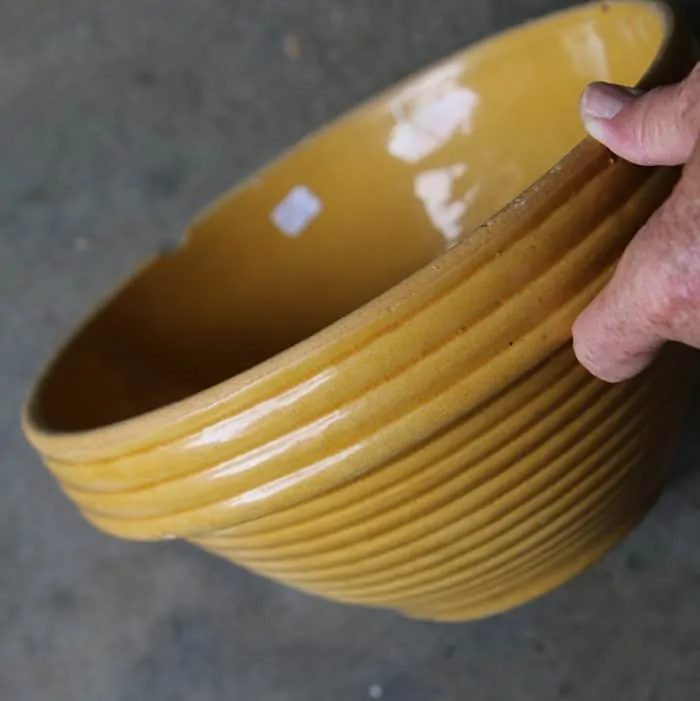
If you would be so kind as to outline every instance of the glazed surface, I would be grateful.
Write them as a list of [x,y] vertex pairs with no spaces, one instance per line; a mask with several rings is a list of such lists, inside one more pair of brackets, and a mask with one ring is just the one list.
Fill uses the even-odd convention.
[[[426,619],[461,620],[500,612],[552,589],[598,558],[634,526],[653,502],[664,480],[666,453],[695,370],[695,356],[672,346],[645,376],[613,387],[593,379],[577,364],[571,349],[571,322],[605,282],[628,241],[675,186],[677,170],[635,168],[588,141],[557,163],[582,135],[577,108],[579,92],[592,78],[636,83],[672,36],[647,81],[653,84],[682,76],[693,62],[689,44],[656,4],[620,3],[576,9],[482,44],[401,86],[305,144],[210,209],[195,225],[185,247],[145,269],[58,357],[24,418],[28,435],[67,494],[95,526],[117,536],[136,539],[184,538],[265,576],[334,600],[394,608]],[[449,236],[425,205],[425,173],[438,183],[449,173],[451,201],[458,215]],[[280,356],[268,357],[370,301],[356,312]],[[548,175],[483,226],[476,226],[546,171]],[[182,402],[170,402],[197,392],[239,371],[244,373]],[[278,209],[292,195],[300,209]],[[129,422],[88,430],[125,417]],[[436,124],[449,136],[440,144]],[[138,413],[167,404],[161,412]]]

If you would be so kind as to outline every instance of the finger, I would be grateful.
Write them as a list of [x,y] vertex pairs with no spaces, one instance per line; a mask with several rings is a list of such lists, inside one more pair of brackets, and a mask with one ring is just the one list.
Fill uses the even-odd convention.
[[580,363],[597,377],[611,383],[619,382],[635,376],[650,364],[667,339],[675,339],[673,325],[688,298],[684,286],[691,271],[683,270],[682,255],[692,247],[685,239],[687,213],[682,205],[686,195],[680,185],[671,198],[649,221],[636,236],[623,255],[610,282],[592,303],[580,314],[573,327],[574,350]]
[[591,374],[609,383],[617,383],[634,377],[651,364],[664,343],[664,339],[647,324],[637,321],[643,314],[636,306],[633,295],[625,291],[625,284],[620,278],[614,278],[611,282],[586,310],[578,318],[573,327],[574,350],[578,360]]
[[588,133],[624,159],[640,165],[679,165],[687,162],[691,155],[700,129],[700,67],[694,70],[683,83],[657,89],[644,94],[635,90],[605,83],[594,83],[587,88],[581,99],[581,115]]

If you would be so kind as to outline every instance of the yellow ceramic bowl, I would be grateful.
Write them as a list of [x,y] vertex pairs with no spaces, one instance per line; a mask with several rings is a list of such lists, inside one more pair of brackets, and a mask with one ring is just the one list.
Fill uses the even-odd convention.
[[570,340],[571,322],[608,277],[625,244],[674,186],[676,170],[634,168],[585,140],[576,108],[584,86],[595,78],[649,86],[682,78],[693,62],[693,44],[665,5],[645,2],[595,3],[558,14],[481,43],[391,90],[305,142],[211,207],[193,226],[179,250],[151,262],[98,311],[60,352],[38,384],[23,417],[27,435],[67,494],[95,526],[119,537],[148,540],[179,537],[286,584],[339,601],[394,608],[424,619],[457,620],[493,614],[531,599],[563,582],[607,551],[642,517],[661,488],[669,436],[683,406],[694,359],[674,346],[641,378],[615,387],[596,381],[575,363]]

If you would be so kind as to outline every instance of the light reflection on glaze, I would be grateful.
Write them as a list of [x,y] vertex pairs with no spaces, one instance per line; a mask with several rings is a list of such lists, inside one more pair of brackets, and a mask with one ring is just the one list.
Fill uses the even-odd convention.
[[389,103],[388,107],[396,122],[390,134],[387,146],[389,153],[396,158],[410,164],[416,163],[439,150],[457,133],[470,133],[473,128],[474,116],[480,101],[478,94],[470,88],[458,84],[463,69],[460,65],[446,67],[435,75],[420,81],[403,91]]
[[268,400],[259,403],[245,412],[218,422],[204,429],[191,439],[184,443],[183,448],[190,449],[229,442],[236,439],[257,422],[268,417],[272,414],[293,405],[302,398],[312,393],[332,379],[336,373],[335,369],[329,368],[323,372]]
[[333,425],[343,420],[349,411],[345,409],[339,409],[311,423],[301,427],[269,442],[257,448],[219,464],[214,468],[201,473],[200,477],[207,482],[232,476],[242,474],[271,460],[282,456],[294,447],[322,434]]
[[295,185],[288,194],[273,210],[270,216],[271,221],[283,235],[292,238],[298,238],[318,216],[322,212],[323,204],[316,194],[307,185]]
[[434,227],[442,233],[448,244],[454,244],[459,238],[463,230],[462,219],[478,193],[479,185],[473,185],[463,196],[453,199],[454,182],[466,173],[466,164],[456,164],[448,167],[428,170],[418,174],[414,182],[414,193],[423,203],[427,214]]
[[230,508],[240,504],[247,504],[262,501],[289,489],[297,487],[305,481],[315,477],[341,463],[362,450],[363,446],[360,442],[339,452],[288,475],[274,480],[242,494],[228,501],[223,505]]

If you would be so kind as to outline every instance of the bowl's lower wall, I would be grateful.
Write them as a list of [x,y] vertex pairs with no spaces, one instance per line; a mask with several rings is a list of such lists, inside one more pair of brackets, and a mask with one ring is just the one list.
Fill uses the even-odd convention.
[[[406,482],[414,488],[403,496],[407,500],[393,504],[389,488],[385,509],[377,510],[377,500],[367,502],[363,517],[362,502],[352,502],[345,510],[345,527],[327,530],[328,518],[307,523],[304,538],[297,538],[286,530],[233,529],[194,540],[202,547],[258,573],[313,594],[348,603],[394,608],[414,617],[437,620],[466,620],[495,614],[537,597],[571,578],[614,546],[645,514],[661,489],[675,432],[695,374],[696,354],[674,345],[643,377],[621,385],[605,385],[584,373],[568,348],[549,364],[510,390],[525,397],[547,375],[560,374],[549,391],[542,387],[543,404],[529,403],[529,420],[516,410],[497,427],[498,441],[480,461],[465,459],[458,450],[424,466]],[[471,449],[478,440],[469,442],[469,420],[450,429],[457,437],[463,429]],[[524,449],[519,459],[513,459],[512,445]],[[351,493],[356,486],[351,483],[342,488]]]

